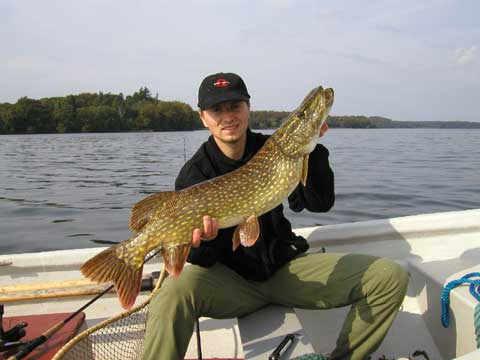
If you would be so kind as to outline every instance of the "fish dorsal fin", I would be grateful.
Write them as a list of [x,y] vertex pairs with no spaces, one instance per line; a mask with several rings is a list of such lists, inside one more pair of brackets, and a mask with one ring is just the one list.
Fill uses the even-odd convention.
[[156,210],[161,208],[174,198],[176,192],[172,191],[168,191],[154,194],[149,196],[135,204],[132,208],[129,224],[130,229],[132,232],[139,233],[145,225],[150,219]]
[[302,176],[301,181],[304,186],[306,186],[306,184],[308,173],[308,166],[309,154],[307,154],[303,156],[302,174]]
[[169,274],[175,277],[179,276],[183,268],[189,254],[191,248],[191,244],[185,244],[183,245],[172,246],[167,248],[162,249],[161,253],[162,253],[164,260],[164,265]]
[[259,224],[258,219],[255,215],[252,215],[237,226],[234,232],[232,242],[232,248],[234,252],[240,244],[245,247],[249,247],[255,244],[255,243],[259,237],[260,232],[260,228]]

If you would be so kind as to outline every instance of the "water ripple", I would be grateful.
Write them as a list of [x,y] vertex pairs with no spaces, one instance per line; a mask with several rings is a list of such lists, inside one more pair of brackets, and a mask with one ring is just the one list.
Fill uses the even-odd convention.
[[[87,134],[64,134],[21,136],[0,136],[0,216],[1,220],[0,253],[9,253],[83,247],[92,247],[91,239],[104,239],[108,241],[121,241],[131,236],[128,225],[131,207],[146,196],[159,191],[172,190],[175,178],[184,161],[184,152],[189,159],[209,134],[205,131],[157,133]],[[309,226],[366,220],[433,212],[475,208],[480,208],[480,131],[464,130],[401,129],[389,130],[331,129],[321,141],[330,149],[330,160],[336,179],[336,204],[330,212],[317,214],[306,212],[294,213],[287,209],[287,215],[295,226]]]

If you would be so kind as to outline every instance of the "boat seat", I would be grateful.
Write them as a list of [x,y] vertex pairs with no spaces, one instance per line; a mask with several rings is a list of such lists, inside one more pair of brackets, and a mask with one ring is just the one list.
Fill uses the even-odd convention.
[[239,328],[246,360],[265,360],[277,347],[288,334],[297,334],[293,344],[285,355],[285,359],[292,357],[314,352],[313,347],[298,318],[294,308],[276,305],[269,305],[247,316],[238,319]]
[[464,355],[458,358],[455,359],[457,360],[476,360],[480,359],[480,349],[477,350],[472,352]]
[[[478,259],[474,259],[475,265],[465,258],[450,259],[447,266],[443,261],[436,262],[409,261],[409,268],[411,275],[411,282],[415,291],[420,309],[425,322],[430,331],[439,350],[449,358],[454,358],[460,355],[469,353],[476,350],[475,329],[473,316],[475,308],[478,303],[476,299],[470,294],[468,286],[459,286],[450,292],[449,326],[445,329],[441,323],[442,310],[441,305],[441,297],[444,286],[449,282],[460,278],[468,273],[480,271],[480,265],[477,265]],[[462,336],[455,335],[462,334]]]
[[[314,352],[313,347],[298,318],[295,309],[277,305],[269,305],[259,310],[242,318],[222,319],[200,318],[201,340],[203,359],[209,359],[266,360],[288,334],[296,334],[293,344],[284,354],[284,359]],[[185,359],[197,359],[197,347],[196,334],[194,333],[190,342]],[[217,339],[222,339],[221,343]]]

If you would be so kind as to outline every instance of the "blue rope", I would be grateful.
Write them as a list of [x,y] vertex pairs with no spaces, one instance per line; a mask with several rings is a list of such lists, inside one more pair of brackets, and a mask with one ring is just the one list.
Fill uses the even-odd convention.
[[[449,308],[450,302],[449,297],[450,291],[458,286],[466,283],[470,284],[470,293],[480,302],[480,279],[476,280],[469,279],[472,277],[480,277],[480,272],[473,272],[463,276],[459,279],[451,281],[445,285],[441,295],[442,307],[442,312],[441,319],[443,327],[448,327],[449,323]],[[475,320],[475,324],[477,333],[477,339],[480,335],[480,314],[478,314],[478,320]],[[477,306],[475,313],[479,310],[479,306]]]
[[[480,350],[480,302],[476,307],[474,313],[474,322],[475,326],[476,340],[477,348],[479,348]],[[479,288],[480,287],[477,287],[477,291]]]
[[[480,303],[480,286],[477,279],[477,281],[475,282],[471,282],[469,290],[473,297],[475,297]],[[472,276],[480,276],[480,273],[473,273],[471,274],[478,274]]]

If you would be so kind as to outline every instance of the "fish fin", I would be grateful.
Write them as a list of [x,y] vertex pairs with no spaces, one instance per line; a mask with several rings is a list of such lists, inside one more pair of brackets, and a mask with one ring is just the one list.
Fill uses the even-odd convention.
[[191,248],[191,244],[172,246],[168,248],[162,249],[161,253],[162,253],[164,260],[165,267],[169,274],[175,277],[179,276],[181,272],[188,257]]
[[119,258],[117,254],[117,249],[124,246],[123,243],[111,247],[101,252],[83,264],[80,270],[84,276],[92,281],[99,282],[106,282],[113,281],[121,304],[124,309],[130,309],[133,305],[138,294],[140,292],[143,264],[139,267],[133,266],[124,260]]
[[157,209],[162,207],[170,200],[175,196],[175,191],[168,191],[154,194],[149,196],[135,204],[132,208],[129,224],[130,229],[132,232],[139,233],[143,227],[147,224],[153,214]]
[[252,215],[239,224],[236,228],[233,235],[232,244],[232,248],[234,252],[240,244],[245,247],[249,247],[255,244],[259,237],[260,231],[260,227],[258,219],[255,215]]
[[237,226],[234,231],[232,239],[232,250],[235,251],[236,251],[239,246],[240,246],[240,242],[239,227]]
[[302,175],[301,181],[304,186],[306,186],[308,171],[308,164],[309,154],[305,154],[303,158]]

